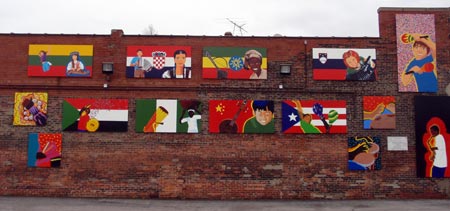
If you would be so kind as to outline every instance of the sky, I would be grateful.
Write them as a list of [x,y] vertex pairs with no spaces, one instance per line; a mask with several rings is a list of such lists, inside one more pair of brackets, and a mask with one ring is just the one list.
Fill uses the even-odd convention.
[[232,21],[243,27],[242,36],[271,36],[278,34],[283,36],[356,37],[368,36],[369,37],[379,37],[378,20],[378,7],[411,7],[434,8],[450,8],[450,0],[232,0],[224,1],[202,0],[128,0],[124,1],[110,0],[22,0],[8,1],[4,0],[0,7],[0,33],[67,34],[110,34],[112,29],[122,29],[125,35],[145,34],[146,29],[151,25],[158,35],[196,35],[219,36],[228,31],[240,37],[242,32],[229,21]]

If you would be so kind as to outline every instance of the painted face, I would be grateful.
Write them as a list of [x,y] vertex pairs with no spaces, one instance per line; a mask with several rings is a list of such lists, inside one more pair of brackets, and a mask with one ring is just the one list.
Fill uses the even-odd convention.
[[258,58],[250,58],[248,61],[248,63],[250,67],[250,69],[254,71],[255,72],[259,72],[261,69],[261,60]]
[[138,57],[142,57],[143,53],[142,51],[137,51],[137,55]]
[[258,109],[255,111],[255,116],[258,123],[262,125],[266,125],[271,122],[272,118],[273,120],[273,115],[272,111],[270,111],[266,106],[266,110]]
[[177,54],[174,59],[175,60],[175,64],[178,66],[183,66],[185,64],[186,60],[186,55],[184,54]]
[[78,56],[75,54],[72,55],[72,60],[74,61],[78,60]]
[[425,58],[428,54],[427,52],[427,48],[421,45],[417,45],[415,46],[414,46],[412,50],[415,58],[416,60],[420,60]]
[[357,68],[359,67],[359,63],[355,57],[353,56],[349,56],[351,57],[346,58],[346,62],[350,68]]

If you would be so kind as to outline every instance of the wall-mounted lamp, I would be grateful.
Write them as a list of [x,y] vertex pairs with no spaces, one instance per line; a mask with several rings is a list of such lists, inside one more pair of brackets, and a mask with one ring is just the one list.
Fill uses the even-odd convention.
[[291,73],[291,66],[293,65],[289,64],[280,64],[280,74],[285,75],[290,75]]
[[110,77],[113,73],[114,69],[113,67],[113,63],[111,62],[103,62],[102,65],[102,73],[106,75],[106,81],[110,81]]

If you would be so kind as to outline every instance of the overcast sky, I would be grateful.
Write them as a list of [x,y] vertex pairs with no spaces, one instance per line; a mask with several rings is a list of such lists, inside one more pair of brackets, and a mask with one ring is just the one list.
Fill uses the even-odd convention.
[[355,37],[364,36],[375,37],[379,36],[377,11],[379,7],[431,7],[450,8],[450,0],[229,0],[225,1],[203,0],[125,0],[121,1],[113,0],[79,0],[75,1],[63,0],[4,0],[0,7],[0,33],[13,33],[86,34],[110,34],[111,29],[122,29],[125,34],[144,34],[144,30],[151,24],[159,35],[222,35],[227,31],[234,32],[235,36],[240,34],[239,28],[234,28],[228,19],[242,26],[248,32],[243,32],[243,36],[272,36],[277,33],[286,36],[320,36]]

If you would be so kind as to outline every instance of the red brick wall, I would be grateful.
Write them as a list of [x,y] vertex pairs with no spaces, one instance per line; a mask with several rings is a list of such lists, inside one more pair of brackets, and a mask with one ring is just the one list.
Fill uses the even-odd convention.
[[[450,181],[446,180],[416,178],[416,168],[413,97],[421,94],[407,93],[397,93],[395,13],[432,13],[436,15],[436,41],[438,48],[439,92],[435,95],[445,95],[445,87],[450,81],[449,30],[450,13],[448,9],[433,9],[407,10],[383,8],[379,11],[380,38],[290,37],[159,36],[140,36],[122,35],[122,31],[113,31],[111,35],[57,35],[1,34],[0,69],[0,195],[90,197],[213,199],[359,199],[450,198]],[[204,106],[201,134],[149,134],[135,133],[135,100],[143,98],[199,99],[206,105],[209,99],[268,99],[276,101],[276,134],[208,134],[208,107]],[[55,169],[27,168],[27,138],[29,132],[61,132],[62,102],[65,97],[129,98],[129,131],[125,133],[63,133],[63,158],[61,168]],[[300,135],[285,135],[281,133],[281,101],[286,99],[334,99],[347,101],[348,134]],[[125,77],[125,57],[127,45],[192,45],[192,56],[193,78],[189,80],[135,79]],[[269,80],[263,81],[231,80],[205,80],[201,78],[201,63],[202,49],[207,46],[258,47],[267,48],[269,64]],[[83,44],[94,45],[94,69],[92,79],[68,78],[43,78],[27,76],[28,44]],[[313,81],[311,67],[311,49],[320,47],[345,48],[377,48],[378,81],[374,82]],[[43,91],[49,93],[49,121],[46,127],[12,127],[14,93],[18,91]],[[379,136],[382,140],[382,170],[370,172],[347,171],[347,137],[362,135]],[[362,99],[363,95],[391,95],[397,98],[397,130],[362,130]],[[408,136],[408,151],[387,151],[386,136]],[[115,72],[107,89],[102,88],[106,78],[101,73],[101,62],[114,62]],[[278,74],[278,65],[283,62],[293,62],[293,72],[289,77]],[[280,83],[284,85],[284,90],[277,89]]]

